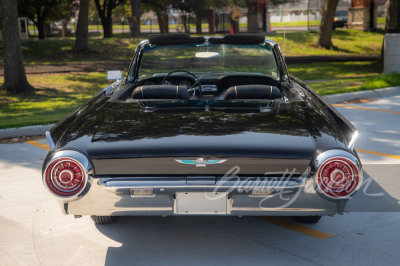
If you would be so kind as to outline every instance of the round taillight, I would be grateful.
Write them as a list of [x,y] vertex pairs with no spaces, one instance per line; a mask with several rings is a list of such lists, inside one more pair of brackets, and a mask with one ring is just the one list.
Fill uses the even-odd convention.
[[86,185],[87,180],[87,176],[83,167],[79,162],[74,159],[66,157],[67,158],[58,158],[52,161],[47,167],[45,173],[45,180],[46,184],[50,191],[54,193],[59,196],[66,197],[70,197],[75,195],[82,191]]
[[318,169],[316,175],[316,179],[319,190],[326,195],[330,197],[338,198],[342,198],[346,197],[350,195],[355,191],[359,184],[360,178],[358,169],[356,165],[350,160],[346,158],[340,157],[331,158],[323,162]]

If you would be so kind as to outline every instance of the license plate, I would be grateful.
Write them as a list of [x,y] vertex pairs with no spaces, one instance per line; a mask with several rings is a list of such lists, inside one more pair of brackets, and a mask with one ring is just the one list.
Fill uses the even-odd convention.
[[176,195],[176,199],[175,212],[178,214],[227,214],[227,193],[223,192],[177,192]]

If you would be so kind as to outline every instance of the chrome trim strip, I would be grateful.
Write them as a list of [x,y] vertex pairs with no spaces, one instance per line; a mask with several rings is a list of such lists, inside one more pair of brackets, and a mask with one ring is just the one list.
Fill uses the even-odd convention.
[[324,209],[318,209],[300,208],[269,208],[251,207],[232,207],[232,211],[314,211],[318,212],[327,211]]
[[46,138],[49,144],[50,151],[54,150],[55,146],[54,142],[49,131],[46,131],[45,136],[46,134]]
[[265,43],[270,44],[272,46],[274,46],[278,44],[274,41],[270,39],[265,38]]
[[[228,181],[219,181],[214,185],[208,185],[204,184],[200,185],[192,185],[185,183],[188,181],[183,177],[182,180],[160,181],[155,181],[148,177],[148,181],[139,180],[132,178],[126,177],[128,178],[102,178],[98,181],[98,185],[105,187],[110,190],[126,188],[133,189],[156,188],[174,189],[183,188],[205,188],[209,189],[218,188],[229,188],[238,189],[243,188],[243,184],[242,184],[236,180]],[[296,179],[279,181],[275,180],[271,181],[271,184],[268,184],[269,181],[261,180],[257,181],[257,180],[252,181],[252,186],[248,188],[254,187],[258,188],[262,186],[263,189],[267,189],[298,188],[305,186],[306,182],[310,178],[294,178]]]
[[129,211],[172,211],[172,207],[129,207]]
[[353,149],[355,144],[357,140],[359,135],[359,131],[357,130],[356,130],[353,135],[347,147],[351,149]]

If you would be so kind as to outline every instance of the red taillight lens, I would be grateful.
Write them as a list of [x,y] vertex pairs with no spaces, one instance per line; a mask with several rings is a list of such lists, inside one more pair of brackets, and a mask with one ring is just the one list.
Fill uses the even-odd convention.
[[346,197],[354,192],[358,185],[360,180],[359,176],[359,172],[357,166],[351,161],[345,158],[339,157],[329,159],[322,163],[317,172],[317,183],[320,191],[327,195],[331,197],[338,198]]
[[54,193],[59,196],[66,197],[74,196],[83,190],[86,184],[87,178],[85,171],[81,164],[77,161],[71,158],[58,158],[50,163],[47,167],[45,173],[45,181],[48,188]]

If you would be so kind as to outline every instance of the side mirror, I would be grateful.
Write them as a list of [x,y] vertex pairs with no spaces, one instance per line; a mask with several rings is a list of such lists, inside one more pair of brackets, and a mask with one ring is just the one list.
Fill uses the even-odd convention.
[[107,79],[110,80],[121,80],[122,78],[122,71],[118,70],[110,70],[112,71],[107,71]]

